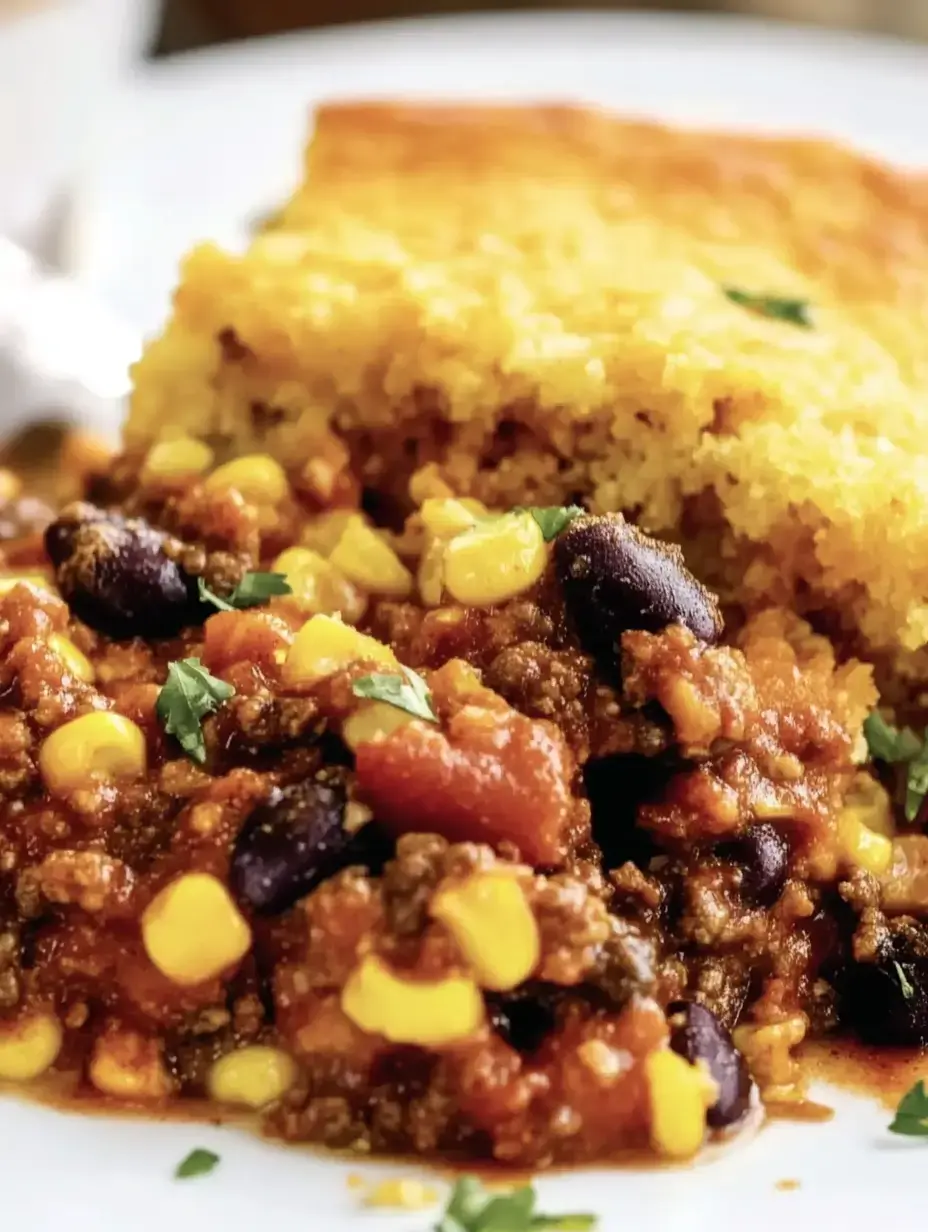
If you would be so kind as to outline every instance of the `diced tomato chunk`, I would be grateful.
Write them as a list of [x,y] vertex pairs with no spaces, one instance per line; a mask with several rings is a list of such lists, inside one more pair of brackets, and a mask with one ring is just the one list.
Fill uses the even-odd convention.
[[448,722],[447,733],[424,723],[409,723],[382,741],[359,745],[356,762],[359,788],[379,819],[397,832],[434,832],[454,841],[511,842],[519,847],[523,858],[535,864],[559,863],[565,856],[572,810],[570,783],[573,771],[572,758],[558,730],[547,722],[532,720],[507,707],[492,708],[467,704]]

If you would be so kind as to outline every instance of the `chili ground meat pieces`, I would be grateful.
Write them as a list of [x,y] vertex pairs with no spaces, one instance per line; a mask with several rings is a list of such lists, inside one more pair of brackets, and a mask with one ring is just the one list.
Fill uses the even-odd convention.
[[[166,1104],[195,1095],[259,1108],[271,1133],[346,1148],[464,1155],[533,1167],[647,1145],[666,1158],[686,1158],[742,1105],[742,1053],[766,1096],[796,1093],[792,1049],[810,1028],[855,1020],[855,989],[888,969],[890,951],[919,989],[923,983],[921,836],[868,831],[871,816],[893,826],[884,790],[861,765],[860,723],[876,699],[866,667],[837,661],[831,646],[786,612],[759,613],[724,644],[708,645],[682,626],[602,630],[622,647],[621,679],[585,652],[538,524],[519,515],[533,552],[529,581],[492,607],[452,605],[423,559],[495,515],[440,497],[427,516],[449,539],[430,542],[419,512],[388,536],[351,508],[318,510],[321,477],[291,476],[266,456],[233,459],[232,481],[219,483],[200,450],[198,474],[177,485],[143,458],[120,460],[112,510],[70,509],[48,532],[64,587],[60,596],[37,539],[0,597],[0,1069],[6,1040],[45,1039],[44,1065],[78,1072],[84,1090]],[[104,532],[155,550],[154,577],[182,577],[184,598],[135,638],[124,621],[81,622],[101,575],[74,562],[76,540]],[[157,706],[171,663],[192,658],[231,694],[198,721],[206,759],[195,763],[163,729]],[[226,597],[247,572],[274,572],[278,552],[292,547],[331,580],[242,610],[214,611],[198,600],[196,578]],[[672,1006],[682,1001],[735,1033],[724,1110],[685,1048],[670,1050]],[[898,1006],[878,1029],[907,1039],[922,1028]],[[506,582],[506,535],[490,535],[494,587]],[[350,594],[360,629],[339,618],[337,596]],[[368,555],[336,550],[348,526]],[[73,722],[104,721],[70,744]]]
[[[365,1052],[344,1009],[319,989],[342,985],[370,947],[404,961],[404,971],[422,973],[432,928],[426,904],[435,901],[444,882],[506,871],[487,849],[409,835],[400,841],[397,856],[380,881],[345,874],[315,892],[306,903],[311,933],[305,971],[291,971],[278,988],[278,1020],[312,1060],[324,1052],[330,1059],[342,1055],[346,1066],[362,1064]],[[508,1044],[483,1033],[461,1051],[415,1067],[414,1094],[397,1090],[411,1081],[408,1063],[397,1068],[398,1058],[414,1059],[407,1045],[369,1042],[370,1060],[383,1087],[375,1104],[365,1104],[363,1083],[356,1098],[347,1090],[354,1132],[364,1141],[382,1144],[387,1122],[393,1147],[434,1150],[461,1137],[486,1141],[491,1154],[500,1159],[531,1163],[545,1159],[552,1118],[565,1115],[543,1064],[526,1066]],[[664,1031],[661,1012],[632,996],[628,1019],[593,1011],[572,989],[584,976],[576,958],[588,945],[587,971],[595,967],[614,935],[604,903],[568,877],[562,875],[526,882],[525,892],[538,925],[541,946],[537,970],[548,982],[545,996],[555,1013],[559,998],[568,1012],[588,1019],[588,1025],[565,1028],[565,1042],[558,1045],[559,1031],[541,1031],[536,1046],[551,1048],[564,1093],[575,1102],[593,1097],[617,1055],[627,1031],[632,1041],[644,1030]],[[302,1112],[288,1111],[283,1131],[332,1143],[342,1138],[344,1121],[317,1123],[312,1099]],[[627,1111],[636,1121],[632,1131],[614,1106],[611,1124],[596,1131],[616,1145],[637,1138],[641,1111],[633,1100]],[[395,903],[407,892],[423,905],[412,915],[397,916]],[[513,939],[496,928],[492,943],[505,946]],[[580,1070],[571,1059],[573,1044],[581,1049]],[[584,1115],[573,1112],[578,1134]],[[573,966],[564,965],[566,952],[574,953]],[[513,1041],[511,1021],[507,1016],[506,1035]],[[492,1004],[505,1006],[514,999],[496,999]],[[641,977],[653,978],[646,962]],[[383,1104],[396,1111],[385,1118]]]

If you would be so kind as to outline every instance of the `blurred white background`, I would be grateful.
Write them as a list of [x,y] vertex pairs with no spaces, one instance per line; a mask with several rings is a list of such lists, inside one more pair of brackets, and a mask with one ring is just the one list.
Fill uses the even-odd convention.
[[46,229],[68,188],[92,154],[92,143],[123,80],[149,48],[157,28],[159,3],[149,0],[0,0],[0,209],[0,234],[10,233],[33,242]]

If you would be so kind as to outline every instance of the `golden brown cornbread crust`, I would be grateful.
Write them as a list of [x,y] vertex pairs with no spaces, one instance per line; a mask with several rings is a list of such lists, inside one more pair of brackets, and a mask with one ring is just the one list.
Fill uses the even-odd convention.
[[[140,452],[159,436],[195,431],[230,451],[268,449],[297,470],[310,455],[337,469],[348,462],[329,429],[347,441],[365,484],[417,499],[445,484],[499,505],[585,498],[593,508],[632,510],[647,529],[682,538],[707,579],[747,608],[773,600],[817,613],[904,674],[925,674],[916,652],[928,633],[928,178],[899,172],[822,142],[676,131],[573,107],[481,108],[368,104],[322,108],[307,156],[307,179],[268,230],[239,258],[202,246],[186,262],[172,320],[138,365],[126,446]],[[815,323],[811,331],[760,316],[729,302],[725,286],[806,299]],[[326,498],[318,467],[309,487]]]

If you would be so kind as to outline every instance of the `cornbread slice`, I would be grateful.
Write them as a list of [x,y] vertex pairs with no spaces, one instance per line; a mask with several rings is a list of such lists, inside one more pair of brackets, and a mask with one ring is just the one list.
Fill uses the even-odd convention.
[[[826,143],[675,131],[573,107],[508,108],[356,105],[323,108],[307,155],[305,183],[243,257],[200,246],[186,260],[172,318],[137,366],[126,448],[140,454],[159,438],[194,431],[222,453],[269,450],[326,500],[342,469],[352,468],[362,485],[415,501],[446,486],[500,506],[585,499],[595,510],[631,510],[647,530],[681,539],[704,578],[747,609],[771,601],[826,615],[829,629],[905,674],[928,676],[928,662],[916,653],[928,636],[928,178],[906,175]],[[795,299],[806,305],[811,327],[756,312],[728,296],[730,290]]]

